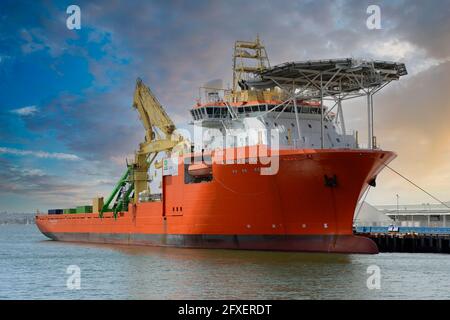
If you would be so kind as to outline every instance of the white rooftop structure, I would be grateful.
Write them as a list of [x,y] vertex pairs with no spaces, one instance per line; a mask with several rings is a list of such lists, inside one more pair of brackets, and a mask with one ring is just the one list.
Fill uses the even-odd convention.
[[357,206],[355,216],[354,224],[358,226],[388,226],[395,223],[393,219],[392,219],[383,212],[366,202],[363,202],[362,205]]

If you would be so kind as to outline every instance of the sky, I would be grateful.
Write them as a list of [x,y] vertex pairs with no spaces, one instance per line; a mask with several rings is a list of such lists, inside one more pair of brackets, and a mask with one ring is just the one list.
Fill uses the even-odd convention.
[[[450,38],[450,0],[332,1],[269,1],[265,0],[227,1],[210,0],[200,1],[15,1],[1,0],[0,9],[0,211],[29,212],[89,203],[94,196],[106,196],[125,169],[126,157],[130,158],[145,134],[137,114],[130,106],[136,78],[141,77],[152,89],[177,125],[189,121],[189,109],[194,105],[199,85],[220,77],[228,85],[231,81],[232,50],[235,40],[252,40],[258,34],[265,45],[272,65],[288,61],[349,57],[397,61],[406,63],[409,75],[391,84],[375,96],[375,134],[382,149],[395,151],[398,156],[391,166],[445,202],[450,200]],[[397,193],[401,203],[436,203],[432,199],[390,172],[384,170],[367,199],[372,204],[394,204]],[[347,128],[366,132],[365,103],[364,99],[344,104]],[[68,5],[79,5],[81,12],[81,28],[69,30],[66,25]],[[368,5],[380,6],[381,29],[368,29],[366,23]]]

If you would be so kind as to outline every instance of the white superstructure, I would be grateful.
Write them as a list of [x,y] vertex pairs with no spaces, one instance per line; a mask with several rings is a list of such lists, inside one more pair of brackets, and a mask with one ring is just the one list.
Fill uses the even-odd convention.
[[[321,148],[321,123],[320,106],[303,104],[299,100],[296,104],[297,118],[295,112],[295,107],[292,103],[282,105],[278,104],[262,103],[237,107],[225,106],[223,101],[217,101],[217,103],[211,102],[193,109],[191,113],[193,118],[194,133],[201,134],[201,143],[196,145],[197,150],[204,149],[204,150],[220,148],[224,146],[231,147],[251,146],[261,144],[270,146],[276,142],[280,149],[308,149]],[[324,107],[324,144],[326,148],[357,148],[357,143],[355,137],[344,132],[345,126],[337,120],[336,115],[328,112]],[[235,109],[230,112],[230,108]]]

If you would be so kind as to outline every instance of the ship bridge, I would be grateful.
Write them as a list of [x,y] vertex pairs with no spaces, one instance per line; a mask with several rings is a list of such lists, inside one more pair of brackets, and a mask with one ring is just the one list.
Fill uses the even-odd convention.
[[[239,122],[255,122],[251,118],[258,118],[265,128],[279,130],[282,137],[281,144],[285,144],[287,148],[360,148],[357,131],[350,135],[346,129],[342,104],[346,100],[365,96],[367,100],[367,149],[378,149],[373,127],[373,96],[391,82],[407,74],[404,63],[362,60],[348,58],[329,60],[315,60],[299,62],[289,62],[256,70],[246,79],[240,78],[236,85],[241,88],[228,89],[203,87],[205,101],[200,97],[197,104],[191,111],[192,119],[202,127],[221,129],[223,135],[232,135],[230,131],[222,131],[226,127],[237,127]],[[243,125],[242,130],[247,130],[249,126]]]

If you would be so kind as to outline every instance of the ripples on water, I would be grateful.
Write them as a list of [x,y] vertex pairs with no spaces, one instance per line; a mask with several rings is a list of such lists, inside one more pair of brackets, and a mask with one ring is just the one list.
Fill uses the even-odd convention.
[[[371,255],[310,254],[296,253],[192,249],[162,248],[63,243],[47,240],[33,225],[0,226],[0,299],[414,299],[450,299],[450,255],[436,254],[408,254],[402,253]],[[69,290],[66,286],[66,268],[70,265],[78,265],[81,269],[81,290]],[[369,290],[366,285],[367,267],[374,264],[380,267],[382,277],[380,290]]]

